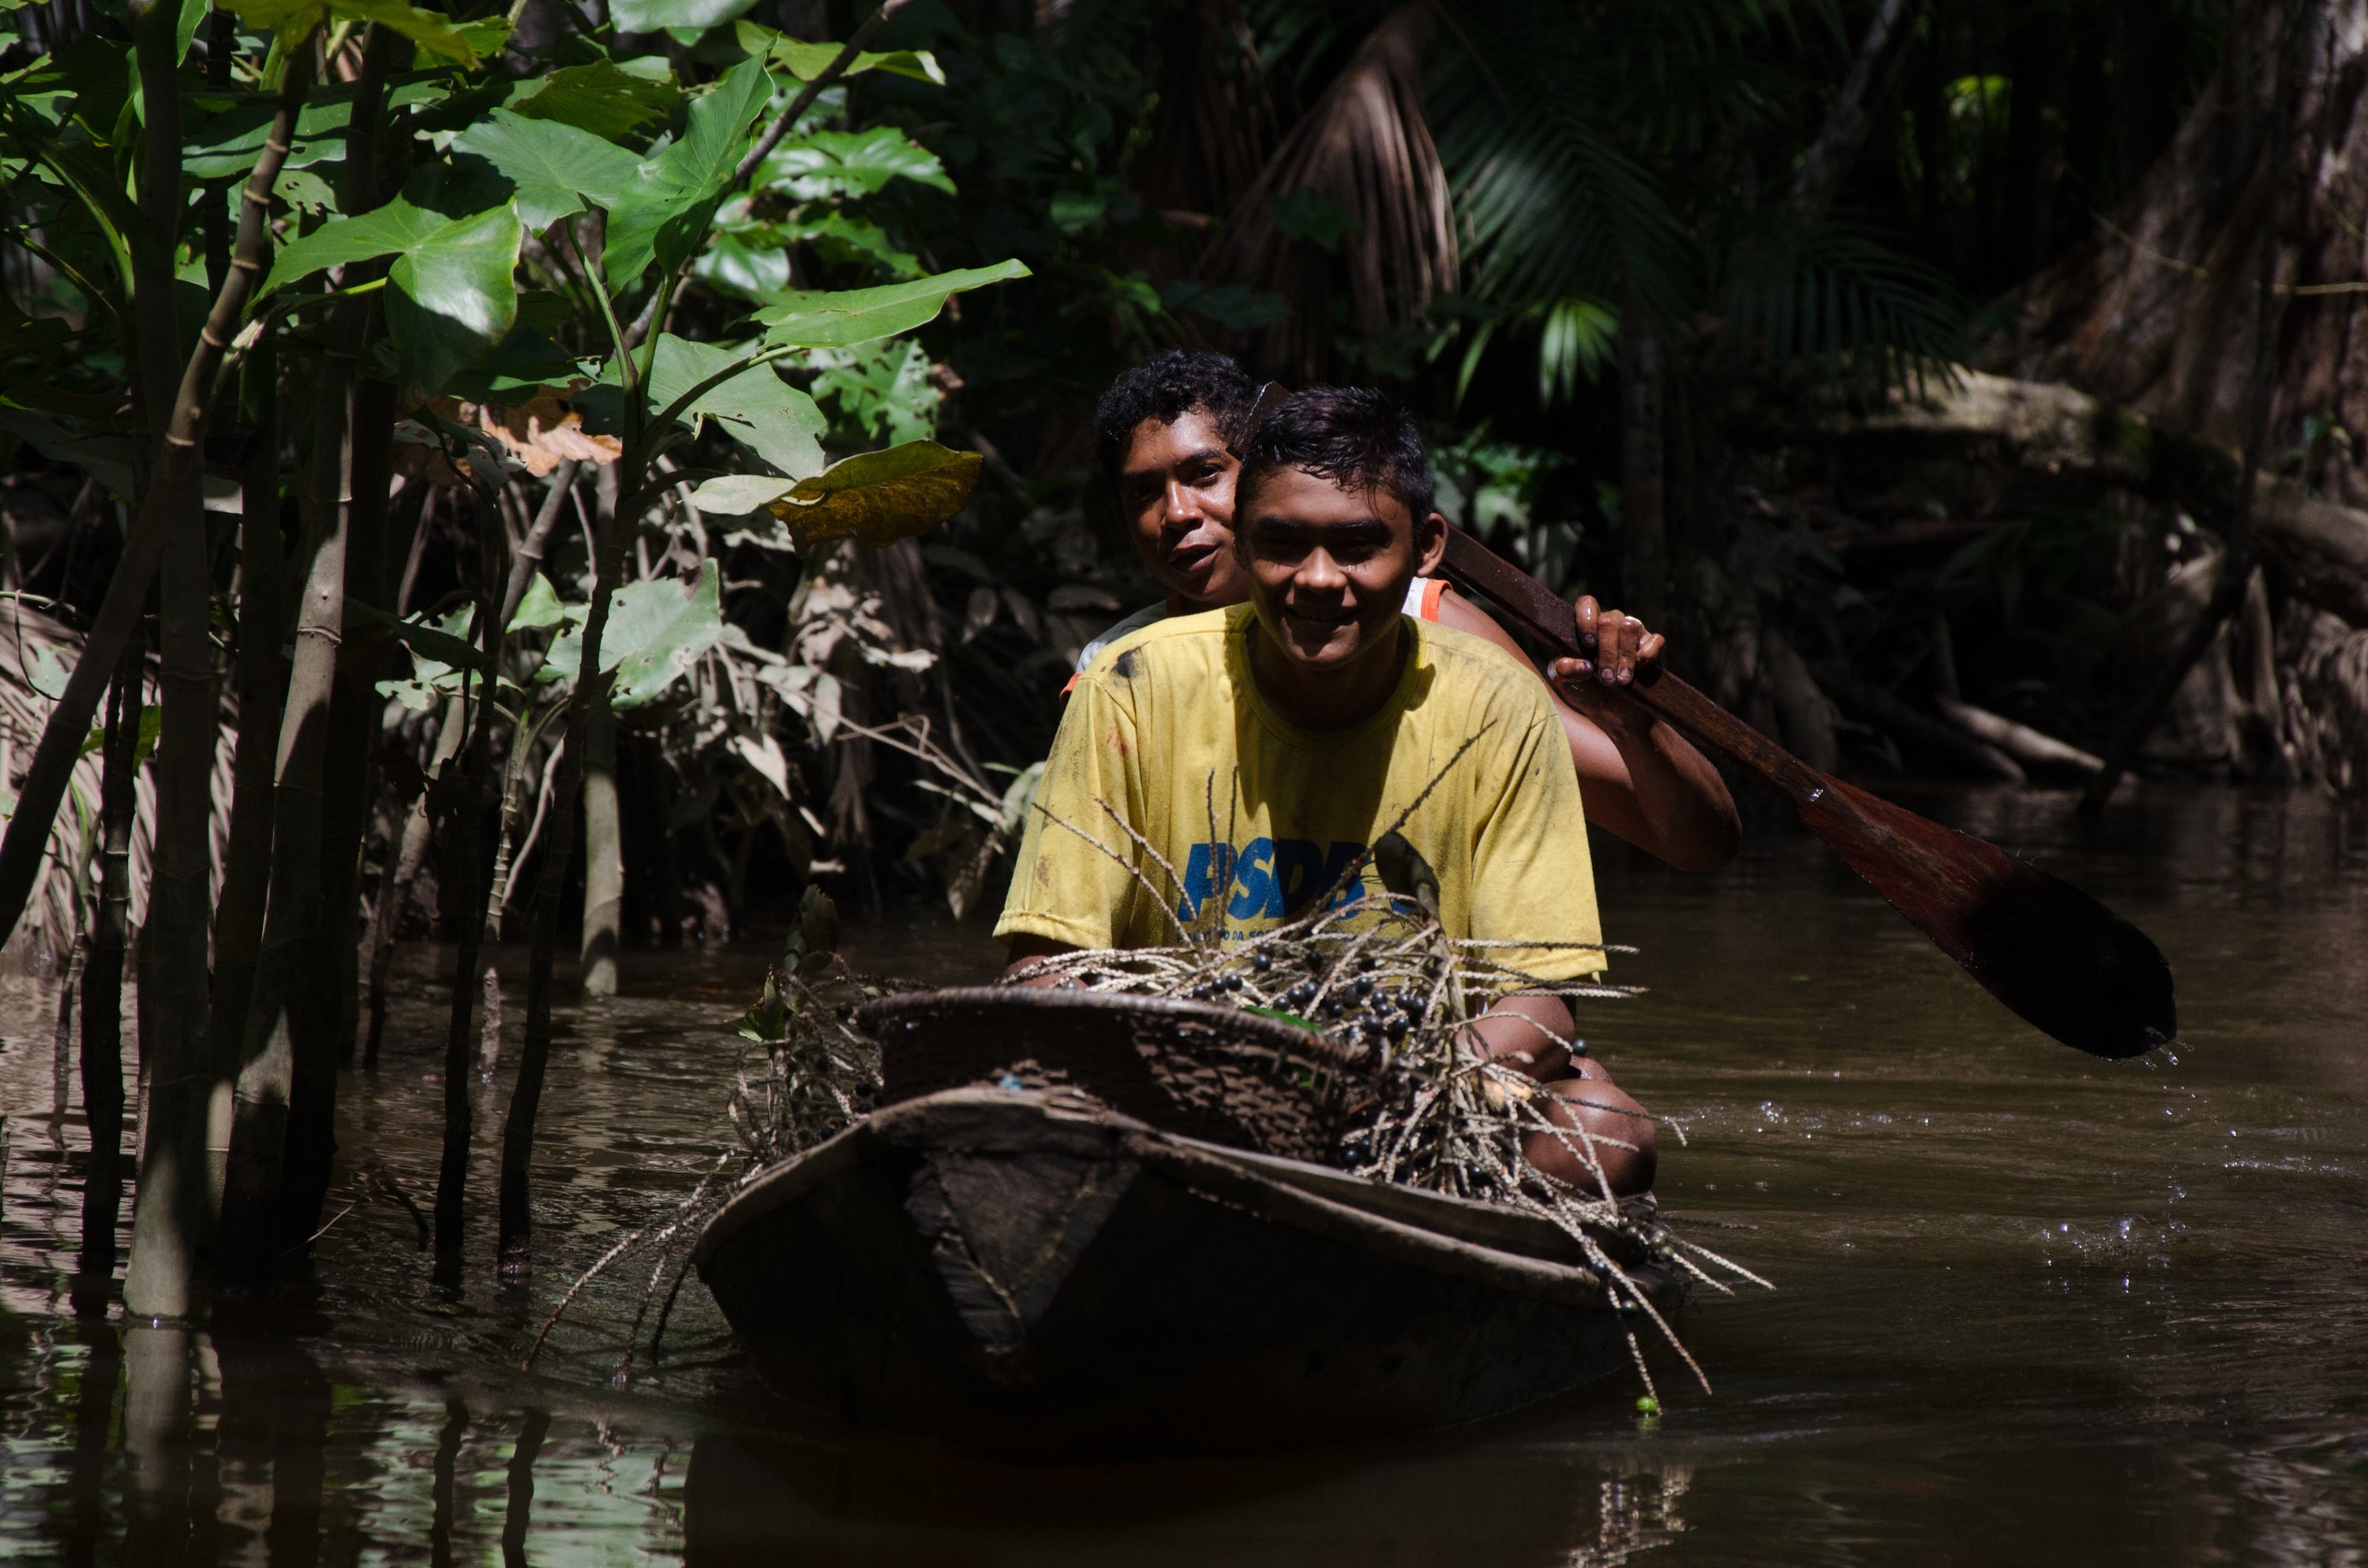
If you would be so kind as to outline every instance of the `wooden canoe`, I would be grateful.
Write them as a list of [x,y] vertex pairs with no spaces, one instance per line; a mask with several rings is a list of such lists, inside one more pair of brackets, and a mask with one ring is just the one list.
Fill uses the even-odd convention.
[[[969,1085],[882,1108],[830,1141],[752,1179],[707,1226],[694,1261],[741,1340],[791,1400],[866,1427],[918,1434],[1003,1458],[1093,1460],[1278,1449],[1443,1426],[1511,1410],[1579,1387],[1626,1365],[1625,1316],[1572,1241],[1546,1221],[1467,1200],[1366,1182],[1322,1165],[1215,1145],[1152,1128],[1080,1092]],[[1674,1276],[1645,1262],[1628,1272],[1666,1310],[1681,1291]]]

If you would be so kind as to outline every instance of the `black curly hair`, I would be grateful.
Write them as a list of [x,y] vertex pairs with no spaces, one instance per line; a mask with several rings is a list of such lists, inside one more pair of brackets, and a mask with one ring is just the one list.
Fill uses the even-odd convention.
[[1435,484],[1424,444],[1410,414],[1393,395],[1372,389],[1315,386],[1293,393],[1267,413],[1241,448],[1242,469],[1236,483],[1237,506],[1244,507],[1259,481],[1279,470],[1294,469],[1316,474],[1345,489],[1383,490],[1404,504],[1417,525],[1435,509]]
[[1114,480],[1130,447],[1135,428],[1146,419],[1170,424],[1195,408],[1206,409],[1229,444],[1238,444],[1244,433],[1240,428],[1257,403],[1259,387],[1234,358],[1222,353],[1170,349],[1119,376],[1099,401],[1094,417],[1098,451],[1105,473]]

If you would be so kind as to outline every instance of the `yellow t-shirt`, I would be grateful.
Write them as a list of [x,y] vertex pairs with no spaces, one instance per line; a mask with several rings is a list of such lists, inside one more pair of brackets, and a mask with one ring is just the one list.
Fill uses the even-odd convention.
[[[1319,733],[1286,723],[1258,693],[1248,666],[1248,638],[1258,634],[1247,605],[1156,622],[1116,642],[1076,682],[1044,771],[996,936],[1030,934],[1087,949],[1173,945],[1179,929],[1236,937],[1274,928],[1330,890],[1370,843],[1413,806],[1399,829],[1438,874],[1441,922],[1450,937],[1599,945],[1601,937],[1578,783],[1561,724],[1535,674],[1484,639],[1409,618],[1402,629],[1413,643],[1397,687],[1379,711],[1352,729]],[[1603,969],[1600,949],[1517,947],[1495,956],[1545,979],[1574,979]],[[1371,863],[1338,902],[1383,892]]]

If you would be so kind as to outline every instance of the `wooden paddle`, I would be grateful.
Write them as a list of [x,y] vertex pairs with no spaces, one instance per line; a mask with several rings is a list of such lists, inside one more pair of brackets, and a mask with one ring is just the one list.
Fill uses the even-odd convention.
[[[1811,768],[1679,677],[1664,673],[1622,690],[1696,741],[1720,751],[1790,802],[1801,820],[1894,906],[2007,1006],[2052,1038],[2110,1061],[2133,1057],[2174,1040],[2177,1027],[2171,971],[2158,948],[2145,934],[2083,892],[1976,837],[1945,827]],[[1441,568],[1459,585],[1492,603],[1559,656],[1592,658],[1580,645],[1574,607],[1452,526]]]

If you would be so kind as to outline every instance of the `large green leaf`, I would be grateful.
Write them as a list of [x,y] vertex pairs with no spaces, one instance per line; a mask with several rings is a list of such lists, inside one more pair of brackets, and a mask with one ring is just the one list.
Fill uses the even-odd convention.
[[746,517],[766,509],[794,488],[796,482],[775,475],[751,474],[725,474],[706,480],[688,494],[690,505],[713,517]]
[[603,61],[585,65],[564,67],[543,77],[539,90],[510,102],[509,107],[523,118],[569,124],[614,142],[641,142],[673,115],[679,103],[680,90],[672,80],[651,79]]
[[[243,176],[255,165],[276,113],[276,95],[264,93],[225,94],[227,107],[192,129],[185,141],[182,170],[187,177],[203,179]],[[310,94],[302,108],[285,169],[294,170],[343,160],[357,90],[352,85],[323,86]],[[447,95],[449,72],[405,73],[389,79],[385,98],[389,109],[430,104]]]
[[199,27],[212,8],[211,0],[180,0],[176,27],[176,49],[175,59],[176,65],[186,61],[189,48]]
[[[602,639],[601,669],[617,675],[611,691],[611,704],[620,710],[645,704],[661,695],[723,634],[720,605],[721,572],[711,562],[702,564],[700,579],[689,587],[675,580],[650,580],[625,585],[613,594]],[[582,669],[582,608],[570,607],[567,630],[553,641],[536,678],[544,681],[575,680]]]
[[[411,680],[385,679],[376,683],[376,690],[416,712],[427,712],[439,705],[444,696],[460,687],[461,666],[482,667],[483,654],[467,638],[474,609],[465,606],[435,621],[414,619],[394,623],[408,630],[395,633],[413,658],[415,668]],[[393,618],[348,601],[348,620],[383,624]],[[445,663],[433,656],[438,650],[450,651],[457,659],[463,650],[470,656],[460,664]]]
[[220,0],[252,29],[271,33],[285,47],[292,47],[334,16],[385,26],[433,55],[472,68],[479,62],[476,47],[446,17],[408,5],[403,0]]
[[506,631],[506,634],[527,631],[546,630],[567,622],[570,608],[561,602],[547,577],[540,572],[533,574],[531,581]]
[[[342,607],[347,629],[361,628],[383,629],[413,653],[424,681],[462,668],[483,671],[489,665],[484,652],[461,635],[430,623],[399,619],[349,596]],[[463,624],[473,612],[465,609],[457,613]],[[435,663],[438,658],[450,663]]]
[[538,233],[561,218],[584,210],[586,198],[605,208],[613,204],[634,175],[640,162],[629,152],[591,132],[560,121],[527,118],[506,108],[495,108],[488,119],[466,128],[451,143],[453,152],[483,158],[513,183],[520,221]]
[[783,142],[759,166],[754,182],[766,188],[779,188],[798,200],[815,200],[833,195],[872,195],[895,178],[905,178],[954,194],[956,188],[937,155],[893,126],[879,126],[857,132],[818,131]]
[[405,251],[391,270],[385,308],[400,375],[405,385],[427,395],[439,391],[451,375],[501,342],[516,320],[518,301],[514,278],[523,232],[514,207],[507,206],[450,222]]
[[[0,432],[30,443],[51,461],[75,466],[126,503],[134,499],[132,443],[127,438],[110,433],[90,434],[28,409],[0,406]],[[13,453],[13,442],[0,442]]]
[[566,385],[587,373],[582,362],[525,319],[526,299],[520,298],[519,321],[497,346],[445,381],[442,390],[448,394],[478,403],[516,405],[531,402],[547,387]]
[[[784,384],[771,365],[754,366],[710,389],[691,404],[687,414],[715,418],[727,434],[793,479],[818,473],[824,467],[820,438],[828,424],[808,393]],[[748,357],[748,346],[729,349],[666,334],[656,343],[649,390],[653,406],[662,410],[703,381]]]
[[[827,41],[806,42],[759,24],[743,20],[735,26],[735,38],[746,54],[767,56],[803,81],[813,81],[822,74],[841,51],[843,45]],[[942,85],[946,76],[929,51],[860,51],[842,74],[850,76],[878,70]]]
[[17,115],[7,116],[8,140],[20,144],[10,151],[28,152],[81,199],[84,210],[107,244],[121,285],[128,293],[132,285],[132,253],[142,244],[154,243],[154,231],[126,194],[122,181],[107,154],[88,142],[58,139],[41,134]]
[[848,537],[875,549],[938,528],[960,511],[973,493],[984,462],[980,453],[950,449],[932,440],[918,440],[848,459],[803,482],[769,507],[785,524],[800,551],[827,540]]
[[862,290],[794,294],[785,302],[757,312],[756,319],[768,326],[766,343],[805,347],[848,347],[916,328],[935,319],[951,294],[1008,279],[1030,276],[1029,268],[1015,259],[983,267],[962,269],[908,282]]
[[620,31],[644,33],[674,28],[707,28],[729,21],[749,9],[755,0],[611,0],[610,19]]
[[396,198],[359,217],[329,222],[282,249],[256,298],[261,298],[318,269],[415,249],[453,222],[501,209],[506,199],[500,181],[439,164],[427,164],[414,171]]
[[[611,692],[612,706],[631,710],[657,697],[689,669],[691,664],[722,638],[723,625],[720,605],[722,573],[713,562],[702,562],[700,580],[687,600],[678,599],[674,614],[647,635],[638,638],[616,666],[616,681]],[[611,625],[617,624],[613,608]]]
[[616,201],[609,205],[604,271],[611,289],[620,291],[637,284],[654,259],[668,274],[690,256],[705,231],[747,141],[748,124],[770,99],[770,84],[762,60],[747,60],[735,66],[689,108],[684,138],[643,162]]

